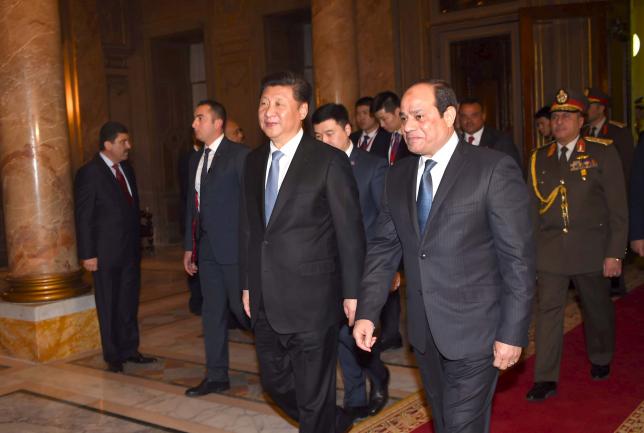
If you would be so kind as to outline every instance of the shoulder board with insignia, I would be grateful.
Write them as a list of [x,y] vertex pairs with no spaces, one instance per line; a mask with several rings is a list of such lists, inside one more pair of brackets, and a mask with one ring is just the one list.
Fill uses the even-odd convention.
[[612,120],[609,120],[609,123],[620,128],[625,128],[626,126],[626,124],[624,123]]
[[544,143],[532,149],[532,153],[548,148],[551,144],[555,143],[555,141],[551,141],[551,142]]
[[613,144],[613,140],[611,139],[601,138],[590,136],[586,136],[585,135],[584,140],[588,142],[592,142],[601,144],[605,146],[611,145]]

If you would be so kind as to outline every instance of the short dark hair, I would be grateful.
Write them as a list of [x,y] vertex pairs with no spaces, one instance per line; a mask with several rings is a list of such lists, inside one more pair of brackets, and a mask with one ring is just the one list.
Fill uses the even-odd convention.
[[460,105],[471,105],[478,104],[481,108],[483,111],[483,105],[480,99],[473,97],[466,97],[468,98],[464,98],[460,101]]
[[281,72],[273,73],[266,76],[262,79],[260,87],[260,96],[267,87],[278,86],[288,86],[292,88],[294,97],[295,100],[301,103],[308,103],[312,95],[312,88],[310,83],[305,78],[300,75],[290,71],[283,71]]
[[[443,116],[448,107],[452,106],[456,110],[458,104],[458,100],[455,93],[450,84],[446,80],[438,79],[427,79],[416,82],[412,85],[425,84],[432,86],[434,90],[435,105],[441,117]],[[462,105],[465,102],[461,102]]]
[[328,103],[321,106],[316,110],[312,116],[312,123],[316,125],[325,121],[331,119],[335,120],[340,126],[344,128],[349,122],[349,117],[348,112],[345,106],[340,104]]
[[227,114],[224,106],[220,103],[214,100],[210,99],[206,99],[198,102],[197,107],[206,105],[212,110],[216,118],[223,120],[222,129],[225,129],[227,118]]
[[371,112],[375,113],[383,108],[386,113],[392,113],[398,108],[400,108],[400,98],[394,92],[388,91],[383,91],[385,92],[378,93],[373,99],[371,106]]
[[540,118],[546,118],[550,119],[550,107],[551,106],[547,105],[542,107],[536,112],[534,116],[535,120],[539,119]]
[[104,142],[107,141],[113,142],[115,140],[119,133],[128,133],[127,127],[121,123],[114,121],[107,121],[101,128],[99,134],[99,150],[105,150]]
[[368,106],[371,111],[371,107],[374,98],[370,96],[366,96],[359,98],[355,103],[354,109],[360,106]]

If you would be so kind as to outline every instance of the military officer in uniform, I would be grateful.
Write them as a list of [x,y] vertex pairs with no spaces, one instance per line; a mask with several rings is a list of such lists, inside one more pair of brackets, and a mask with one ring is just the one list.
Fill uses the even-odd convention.
[[[612,120],[608,120],[607,116],[609,103],[609,95],[596,88],[587,88],[584,93],[587,97],[589,104],[587,110],[587,123],[583,129],[582,136],[587,137],[595,137],[601,142],[608,145],[613,145],[619,154],[621,160],[626,186],[629,183],[631,168],[634,156],[634,148],[633,139],[630,131],[624,124]],[[623,276],[611,279],[611,285],[610,292],[612,296],[622,296],[626,294],[626,289]]]
[[563,322],[569,284],[573,282],[581,301],[586,340],[586,348],[591,364],[591,377],[596,380],[608,378],[614,347],[614,310],[609,294],[609,278],[621,275],[628,228],[628,220],[624,178],[613,174],[621,171],[621,162],[615,147],[593,137],[581,138],[581,130],[584,122],[583,113],[587,104],[585,97],[560,89],[551,108],[551,127],[555,142],[535,150],[531,157],[529,178],[538,211],[537,224],[537,280],[536,347],[535,382],[525,398],[532,401],[540,401],[556,394],[563,341]]
[[582,136],[590,136],[598,138],[605,144],[612,144],[619,154],[622,164],[623,172],[627,184],[629,178],[631,165],[633,160],[634,146],[632,135],[627,127],[622,123],[608,119],[609,95],[596,88],[587,88],[585,92],[589,103],[587,111],[587,125],[585,125]]

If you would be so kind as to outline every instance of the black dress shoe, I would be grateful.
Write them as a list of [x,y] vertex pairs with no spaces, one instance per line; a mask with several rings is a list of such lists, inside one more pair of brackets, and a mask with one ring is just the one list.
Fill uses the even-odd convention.
[[530,401],[542,401],[552,396],[556,395],[557,382],[548,381],[546,382],[536,382],[527,394],[526,399]]
[[380,351],[385,351],[391,349],[397,349],[402,347],[402,338],[400,334],[397,334],[399,335],[393,338],[386,338],[381,340],[380,343],[379,347]]
[[127,358],[127,362],[130,362],[140,364],[145,364],[152,363],[157,361],[157,359],[153,357],[147,357],[138,352],[136,352],[136,354]]
[[107,365],[107,371],[116,373],[124,371],[123,370],[123,366],[122,362],[108,362]]
[[185,395],[190,397],[194,397],[201,396],[211,393],[216,393],[225,391],[230,389],[230,385],[229,381],[213,381],[206,378],[198,385],[194,387],[190,388],[185,391]]
[[368,415],[374,415],[380,412],[385,406],[388,400],[388,388],[390,377],[389,371],[385,366],[386,376],[381,387],[376,387],[372,381],[372,388],[371,386],[370,395],[368,409]]
[[610,364],[604,365],[600,365],[592,364],[590,373],[593,380],[603,380],[607,379],[610,373]]
[[335,433],[344,433],[349,431],[357,419],[364,418],[368,416],[368,407],[364,406],[360,407],[349,407],[343,408],[336,405],[336,422]]

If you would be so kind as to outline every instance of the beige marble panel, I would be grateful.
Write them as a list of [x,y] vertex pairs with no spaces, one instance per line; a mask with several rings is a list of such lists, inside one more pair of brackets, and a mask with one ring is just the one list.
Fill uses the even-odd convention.
[[392,13],[392,0],[374,0],[370,1],[356,1],[356,13],[355,17],[356,25],[357,57],[359,76],[359,90],[360,96],[373,96],[381,91],[388,90],[396,91],[394,44]]
[[10,271],[13,278],[37,274],[67,273],[78,269],[73,218],[73,204],[69,150],[63,87],[63,76],[58,0],[30,1],[0,1],[0,166],[5,224]]
[[66,358],[77,353],[100,348],[100,337],[97,318],[95,309],[35,322],[6,318],[0,318],[0,354],[27,360],[43,362]]
[[354,20],[355,4],[344,0],[313,0],[311,4],[312,18],[313,60],[315,79],[315,102],[317,106],[327,103],[337,103],[344,104],[350,111],[358,97],[358,67],[356,59],[356,44]]

